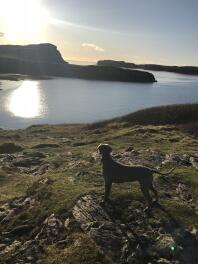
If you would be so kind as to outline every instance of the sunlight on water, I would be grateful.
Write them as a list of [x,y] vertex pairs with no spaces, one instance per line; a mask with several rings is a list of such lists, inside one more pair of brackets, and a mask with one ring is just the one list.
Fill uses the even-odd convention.
[[11,112],[16,116],[26,118],[33,118],[37,117],[41,115],[41,96],[40,91],[38,86],[38,82],[34,81],[24,81],[22,85],[17,89],[12,92],[8,100],[7,109]]

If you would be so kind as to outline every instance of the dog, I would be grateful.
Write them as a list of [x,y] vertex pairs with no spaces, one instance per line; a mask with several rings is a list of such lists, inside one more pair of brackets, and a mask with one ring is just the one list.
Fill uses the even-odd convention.
[[169,172],[163,173],[157,170],[142,166],[130,166],[124,165],[114,160],[111,156],[112,148],[107,144],[100,144],[97,148],[102,157],[101,159],[105,186],[104,200],[103,201],[104,203],[108,201],[111,191],[112,183],[120,183],[138,181],[140,185],[141,190],[145,198],[148,203],[149,207],[152,205],[152,200],[149,191],[151,191],[154,193],[156,200],[155,202],[158,203],[158,194],[157,190],[153,187],[153,172],[162,175],[166,175],[172,172],[175,168],[171,169]]

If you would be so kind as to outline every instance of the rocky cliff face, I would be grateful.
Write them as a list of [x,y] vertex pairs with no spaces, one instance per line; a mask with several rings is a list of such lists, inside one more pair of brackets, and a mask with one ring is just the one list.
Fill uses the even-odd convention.
[[58,51],[56,46],[51,44],[45,43],[41,44],[34,44],[22,46],[20,45],[0,45],[0,57],[13,59],[17,59],[34,62],[39,62],[56,63],[60,63],[64,62],[64,61],[59,51]]

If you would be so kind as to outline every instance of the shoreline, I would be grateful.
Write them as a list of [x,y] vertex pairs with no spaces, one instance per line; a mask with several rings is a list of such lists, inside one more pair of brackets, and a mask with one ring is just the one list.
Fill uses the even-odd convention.
[[[58,126],[79,127],[85,127],[89,128],[98,127],[102,127],[107,125],[111,123],[124,123],[132,125],[159,125],[174,124],[172,125],[179,124],[184,124],[194,122],[198,122],[198,102],[194,103],[165,105],[144,108],[140,110],[128,113],[129,114],[119,116],[114,118],[106,119],[94,122],[72,123],[63,123],[51,124],[47,123],[39,124],[33,124],[24,128],[6,128],[0,127],[0,130],[8,131],[23,130],[29,129],[32,127],[37,127],[50,126],[54,127]],[[163,118],[159,118],[162,114]]]

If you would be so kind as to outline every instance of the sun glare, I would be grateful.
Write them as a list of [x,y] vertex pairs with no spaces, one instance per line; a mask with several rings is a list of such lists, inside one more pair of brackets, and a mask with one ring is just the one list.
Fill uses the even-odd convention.
[[33,40],[42,30],[48,18],[48,12],[42,6],[39,0],[0,0],[0,10],[1,24],[3,24],[6,39],[21,40]]
[[34,81],[24,81],[22,85],[20,87],[13,91],[14,92],[10,95],[9,100],[7,106],[8,110],[14,114],[16,116],[26,118],[33,118],[37,117],[41,115],[41,105],[42,105],[41,101],[42,101],[38,85],[38,82]]

